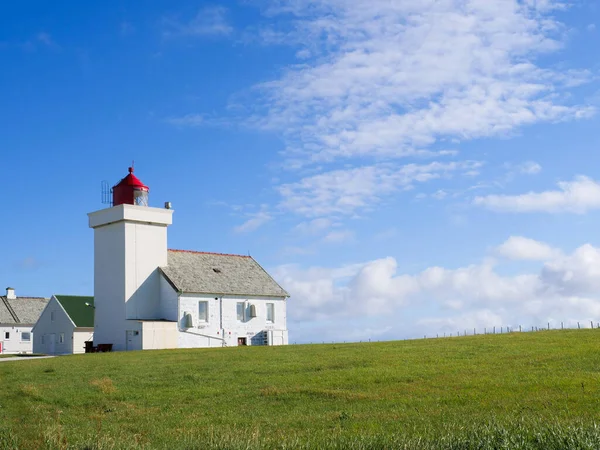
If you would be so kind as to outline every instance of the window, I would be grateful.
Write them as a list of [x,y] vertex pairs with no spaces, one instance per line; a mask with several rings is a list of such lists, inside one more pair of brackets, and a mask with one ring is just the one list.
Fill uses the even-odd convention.
[[200,301],[199,303],[198,320],[201,322],[208,322],[208,301]]
[[9,340],[10,338],[10,332],[5,332],[4,335],[5,340]]
[[268,303],[266,304],[267,310],[267,322],[274,322],[274,303]]
[[244,305],[245,307],[244,302],[238,302],[237,305],[237,320],[240,321],[244,321],[245,317],[244,310],[245,310]]
[[41,338],[41,344],[45,344],[45,335],[42,335]]
[[55,319],[55,311],[51,311],[50,315],[50,319],[52,323]]
[[31,336],[30,332],[22,332],[21,335],[21,341],[24,342],[30,342],[31,340]]
[[64,333],[60,333],[59,338],[59,343],[64,343],[65,335]]

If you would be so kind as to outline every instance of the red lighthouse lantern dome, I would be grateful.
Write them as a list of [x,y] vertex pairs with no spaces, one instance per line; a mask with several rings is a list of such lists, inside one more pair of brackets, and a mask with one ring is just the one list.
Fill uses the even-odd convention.
[[126,204],[144,206],[148,206],[148,196],[149,188],[140,181],[133,173],[133,167],[129,167],[129,174],[125,177],[117,184],[112,188],[113,200],[113,207],[122,204]]

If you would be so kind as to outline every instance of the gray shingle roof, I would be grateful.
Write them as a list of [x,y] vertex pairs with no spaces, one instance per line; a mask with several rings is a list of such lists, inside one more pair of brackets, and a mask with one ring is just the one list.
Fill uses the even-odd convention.
[[5,296],[0,296],[0,323],[7,324],[35,324],[49,300],[48,298],[32,297],[18,297],[15,299],[9,299]]
[[168,266],[161,267],[161,271],[174,288],[179,292],[192,293],[223,294],[282,297],[289,295],[252,257],[248,256],[198,252],[179,250],[168,250]]

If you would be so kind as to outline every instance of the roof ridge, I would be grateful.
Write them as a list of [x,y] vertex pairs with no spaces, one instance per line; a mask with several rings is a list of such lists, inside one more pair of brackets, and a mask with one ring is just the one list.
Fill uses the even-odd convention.
[[13,318],[15,322],[16,323],[20,323],[20,321],[14,310],[9,303],[7,297],[3,297],[2,300],[6,307],[9,313]]
[[230,254],[228,253],[209,252],[199,251],[190,250],[174,249],[168,249],[168,251],[173,252],[187,253],[196,254],[212,255],[223,256],[229,256],[247,258],[251,258],[251,256],[249,255]]
[[89,298],[93,298],[93,295],[80,295],[62,294],[54,294],[55,297],[70,297],[85,298],[83,297]]

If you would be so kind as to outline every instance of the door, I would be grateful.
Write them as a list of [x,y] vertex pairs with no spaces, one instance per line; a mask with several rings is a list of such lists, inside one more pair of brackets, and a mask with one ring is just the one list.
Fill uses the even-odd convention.
[[126,330],[126,350],[141,350],[141,333],[137,330]]
[[49,344],[49,349],[48,353],[51,354],[55,354],[55,334],[50,334],[49,337],[49,341],[48,346]]
[[238,346],[246,346],[247,344],[247,338],[245,337],[239,337],[238,340]]

